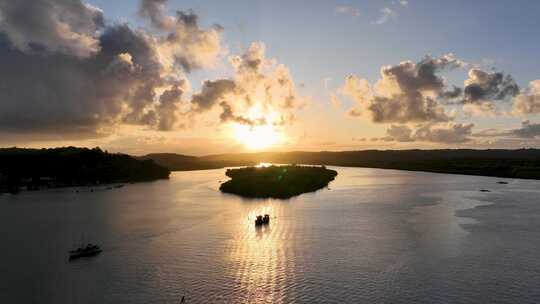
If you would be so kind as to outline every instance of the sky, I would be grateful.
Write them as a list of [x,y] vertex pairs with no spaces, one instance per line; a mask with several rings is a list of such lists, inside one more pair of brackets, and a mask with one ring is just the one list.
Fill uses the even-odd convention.
[[328,151],[378,149],[495,148],[540,148],[540,44],[536,38],[540,22],[540,2],[522,0],[518,5],[505,1],[366,0],[362,1],[278,1],[87,0],[0,0],[0,147],[98,146],[109,151],[140,155],[157,151],[196,155],[259,151]]

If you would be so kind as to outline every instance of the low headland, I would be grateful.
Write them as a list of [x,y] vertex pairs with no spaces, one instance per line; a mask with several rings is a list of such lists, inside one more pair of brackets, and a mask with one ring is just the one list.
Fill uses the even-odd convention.
[[307,166],[285,165],[283,166],[255,167],[250,167],[235,169],[228,169],[225,174],[231,179],[221,184],[220,189],[222,192],[229,193],[251,198],[275,198],[284,199],[293,197],[304,193],[316,191],[327,186],[337,175],[336,171],[328,169],[323,166]]
[[139,160],[129,155],[113,153],[109,153],[98,148],[90,149],[86,148],[67,147],[63,148],[41,149],[6,148],[0,149],[0,193],[5,192],[17,193],[21,190],[37,190],[51,188],[78,186],[94,186],[104,184],[149,181],[168,178],[170,173],[168,168],[158,165],[153,160]]

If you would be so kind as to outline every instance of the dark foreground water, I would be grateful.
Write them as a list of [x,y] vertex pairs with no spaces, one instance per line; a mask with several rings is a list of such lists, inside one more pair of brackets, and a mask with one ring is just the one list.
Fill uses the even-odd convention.
[[[508,185],[497,184],[498,178],[462,176],[401,171],[338,167],[339,176],[327,189],[285,201],[267,200],[246,200],[218,192],[219,180],[225,180],[224,170],[173,173],[170,180],[129,185],[113,190],[66,189],[0,196],[0,303],[178,303],[182,296],[190,303],[540,303],[540,181],[510,180]],[[80,242],[81,238],[101,243],[105,251],[99,256],[68,263],[67,252]],[[268,213],[273,216],[269,227],[255,229],[253,222],[255,214]],[[478,192],[490,188],[490,193]]]

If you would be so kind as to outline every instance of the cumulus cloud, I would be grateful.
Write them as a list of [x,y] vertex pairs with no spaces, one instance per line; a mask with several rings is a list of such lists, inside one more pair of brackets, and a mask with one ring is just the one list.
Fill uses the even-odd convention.
[[462,143],[470,141],[474,124],[448,123],[446,124],[422,124],[413,129],[408,126],[402,125],[392,125],[387,130],[387,136],[382,139],[388,141],[408,142],[417,141],[450,144]]
[[205,29],[201,28],[198,23],[198,16],[193,12],[177,11],[173,30],[167,32],[165,37],[159,39],[159,43],[158,52],[165,66],[170,69],[174,69],[180,65],[184,71],[189,72],[194,69],[198,69],[213,66],[221,51],[220,39],[222,27],[218,25]]
[[458,98],[461,98],[463,91],[463,89],[459,87],[453,86],[453,88],[446,91],[441,94],[441,96],[443,100],[447,101],[447,103],[451,103]]
[[535,80],[530,82],[528,89],[522,92],[514,98],[513,105],[513,112],[517,115],[527,115],[536,114],[540,113],[540,80]]
[[[105,24],[101,11],[77,0],[60,0],[8,1],[0,0],[0,88],[3,95],[0,105],[0,128],[5,131],[16,132],[68,132],[89,136],[108,134],[118,124],[134,124],[161,130],[171,130],[178,122],[178,109],[183,94],[189,86],[186,76],[190,71],[208,65],[220,52],[220,29],[214,27],[205,29],[198,26],[196,14],[178,12],[175,18],[167,17],[175,23],[158,34],[141,29],[134,29],[126,24]],[[162,14],[154,16],[141,14],[149,18],[166,17],[162,8],[164,1],[143,1],[143,5],[154,2]]]
[[470,123],[466,124],[456,123],[451,123],[445,126],[441,126],[425,125],[417,129],[414,136],[416,140],[451,144],[452,143],[461,143],[469,141],[472,130],[474,124]]
[[466,115],[473,116],[494,116],[502,114],[497,108],[496,101],[507,100],[517,95],[520,91],[519,87],[510,75],[506,75],[500,72],[487,72],[478,68],[471,68],[468,73],[468,77],[464,82],[464,89],[456,88],[445,96],[447,104],[463,104],[463,110]]
[[142,0],[140,5],[139,12],[139,16],[145,19],[148,19],[155,28],[161,30],[171,30],[175,25],[175,21],[173,17],[166,14],[166,4],[168,0]]
[[464,63],[451,54],[436,58],[427,56],[419,62],[405,61],[393,66],[383,66],[380,73],[381,77],[372,87],[367,80],[352,75],[347,77],[344,85],[339,92],[354,99],[359,104],[349,112],[352,116],[368,115],[373,122],[380,123],[438,122],[448,121],[452,119],[438,99],[443,98],[450,93],[446,91],[446,85],[444,79],[438,75],[441,71],[463,67]]
[[469,78],[465,80],[464,85],[463,94],[464,96],[463,103],[477,103],[485,101],[498,100],[502,100],[516,96],[519,92],[519,88],[518,86],[510,75],[506,75],[500,72],[495,72],[491,73],[478,69],[474,68],[469,71]]
[[362,116],[365,111],[364,110],[368,105],[373,95],[372,89],[370,83],[365,79],[360,78],[355,75],[350,75],[345,78],[345,83],[341,89],[340,87],[339,93],[343,95],[348,96],[353,99],[359,104],[355,107],[349,110],[349,115],[354,117],[358,117]]
[[496,106],[494,102],[488,101],[484,101],[480,102],[463,104],[463,111],[467,116],[490,117],[501,115]]
[[181,101],[183,91],[180,85],[176,85],[165,91],[160,95],[159,100],[159,104],[155,107],[155,111],[158,116],[158,129],[163,131],[170,130],[174,128],[177,121],[178,108],[177,106]]
[[414,141],[414,139],[412,135],[412,129],[407,126],[403,125],[392,125],[386,130],[387,136],[388,141],[409,142]]
[[227,79],[208,80],[204,82],[200,92],[194,94],[191,100],[194,111],[199,112],[207,111],[218,105],[222,110],[220,117],[222,122],[234,122],[247,125],[257,125],[264,124],[281,125],[289,123],[293,120],[295,111],[303,105],[303,99],[297,95],[295,84],[288,70],[284,65],[278,64],[273,60],[265,58],[265,45],[261,43],[253,43],[241,56],[231,56],[230,62],[234,69],[234,78]]
[[100,49],[98,31],[103,28],[104,24],[103,14],[101,10],[77,0],[40,0],[24,1],[0,0],[0,29],[10,42],[11,46],[22,52],[33,54],[42,53],[60,53],[80,57],[88,57],[97,53]]
[[209,110],[216,104],[226,96],[233,93],[236,88],[236,85],[234,81],[229,79],[220,79],[216,80],[206,80],[203,84],[200,92],[192,96],[191,102],[194,106],[194,110],[198,112],[203,112]]

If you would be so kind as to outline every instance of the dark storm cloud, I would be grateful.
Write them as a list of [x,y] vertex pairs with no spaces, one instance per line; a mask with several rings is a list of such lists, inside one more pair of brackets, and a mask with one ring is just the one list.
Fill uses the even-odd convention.
[[101,11],[84,4],[79,0],[64,0],[8,1],[0,0],[0,90],[2,94],[0,102],[0,128],[5,132],[38,132],[76,133],[87,138],[109,132],[116,126],[124,123],[149,126],[161,130],[171,130],[177,122],[177,109],[186,84],[184,73],[192,69],[201,67],[219,53],[219,36],[216,30],[199,28],[192,13],[185,14],[165,36],[155,36],[143,30],[134,30],[126,24],[104,25]]

